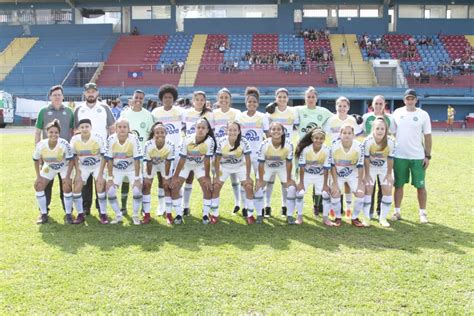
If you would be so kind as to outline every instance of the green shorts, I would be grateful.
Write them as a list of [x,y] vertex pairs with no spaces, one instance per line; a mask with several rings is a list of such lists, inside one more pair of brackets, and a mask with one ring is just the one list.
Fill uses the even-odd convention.
[[411,173],[411,184],[418,189],[425,188],[425,170],[423,166],[423,159],[411,159],[395,158],[394,163],[395,187],[398,188],[402,187],[404,184],[409,183],[410,175]]

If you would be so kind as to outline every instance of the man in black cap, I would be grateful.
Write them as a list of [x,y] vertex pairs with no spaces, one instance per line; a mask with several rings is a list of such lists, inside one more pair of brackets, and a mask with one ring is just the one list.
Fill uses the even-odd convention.
[[[115,120],[110,108],[107,104],[101,103],[98,99],[99,93],[96,83],[91,82],[84,85],[84,95],[85,101],[76,108],[74,114],[75,127],[78,128],[78,122],[83,119],[89,119],[92,123],[92,133],[100,135],[105,142],[108,136],[114,133],[114,126]],[[84,212],[87,216],[90,212],[92,202],[92,195],[93,177],[91,176],[88,180],[82,191]],[[98,209],[98,203],[96,203]]]
[[404,184],[408,183],[411,176],[411,183],[417,190],[417,195],[419,206],[419,215],[421,223],[427,223],[428,219],[426,213],[427,193],[425,185],[425,173],[431,158],[432,139],[431,132],[431,123],[429,115],[426,111],[416,107],[417,99],[416,91],[412,89],[407,89],[403,99],[405,106],[394,111],[393,118],[397,126],[396,137],[397,147],[395,153],[394,167],[395,183],[395,212],[391,220],[401,220],[400,210],[404,192],[403,189]]

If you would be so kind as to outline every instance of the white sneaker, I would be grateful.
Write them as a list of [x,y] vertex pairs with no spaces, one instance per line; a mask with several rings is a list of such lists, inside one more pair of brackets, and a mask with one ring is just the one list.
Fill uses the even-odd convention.
[[362,221],[362,223],[364,226],[365,227],[370,227],[371,223],[369,222],[371,221],[364,218]]
[[133,215],[132,218],[133,224],[136,225],[141,225],[140,219],[139,219],[138,215]]
[[429,222],[427,216],[427,214],[426,213],[422,213],[421,215],[420,213],[420,222],[421,224],[425,224]]
[[109,223],[111,224],[115,224],[122,223],[123,221],[123,216],[119,215],[121,216],[116,216],[116,218]]
[[390,223],[386,220],[388,219],[380,219],[379,222],[382,227],[390,227]]

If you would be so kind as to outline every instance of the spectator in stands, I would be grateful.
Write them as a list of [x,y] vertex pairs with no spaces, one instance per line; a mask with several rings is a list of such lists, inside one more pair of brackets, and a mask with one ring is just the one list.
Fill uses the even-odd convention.
[[303,58],[302,60],[301,58],[300,65],[300,73],[301,75],[304,71],[305,74],[307,74],[307,64],[305,58]]
[[178,72],[182,73],[181,72],[183,71],[184,67],[184,62],[180,59],[177,63],[178,68]]
[[328,40],[330,35],[330,31],[329,28],[326,27],[324,30],[324,37],[327,41]]
[[[69,142],[73,134],[74,120],[74,116],[72,110],[68,107],[64,106],[63,101],[64,99],[62,86],[57,85],[50,88],[48,95],[51,103],[44,107],[39,112],[35,127],[35,145],[39,143],[43,139],[47,139],[47,132],[46,127],[56,119],[58,119],[61,127],[61,129],[59,137],[64,139]],[[46,204],[48,211],[51,200],[52,190],[54,179],[52,179],[45,188]],[[64,200],[62,182],[60,174],[58,174],[59,179],[60,197],[64,210]]]
[[[115,130],[114,129],[115,119],[110,108],[105,104],[99,101],[99,93],[97,85],[91,81],[84,86],[84,95],[85,101],[77,107],[74,113],[74,124],[77,129],[79,121],[84,119],[88,119],[91,121],[92,131],[93,134],[98,134],[105,141],[109,135],[113,134]],[[91,174],[82,190],[83,204],[84,214],[89,216],[92,204],[93,178]],[[96,197],[96,209],[99,209],[97,199]]]
[[421,83],[421,71],[418,69],[416,69],[413,73],[414,84],[415,83]]
[[140,35],[138,29],[136,25],[131,33],[131,35],[138,36],[136,35]]
[[426,69],[422,68],[421,67],[420,76],[420,83],[429,83],[430,81],[430,74]]
[[173,72],[173,74],[179,71],[179,68],[176,60],[173,60],[170,66],[170,70],[172,74]]
[[342,42],[342,46],[340,48],[339,53],[340,51],[340,56],[343,58],[345,58],[347,54],[347,49],[344,42],[343,44]]
[[427,45],[427,40],[425,36],[423,36],[418,42],[419,45]]
[[431,36],[429,36],[426,40],[426,45],[431,46],[433,46],[433,40]]
[[225,43],[223,41],[219,47],[219,52],[221,53],[225,53],[226,49]]
[[408,47],[408,49],[407,54],[409,58],[415,58],[416,56],[416,45],[414,44],[410,44]]
[[234,60],[232,67],[233,72],[234,71],[238,71],[239,69],[239,62],[238,60]]

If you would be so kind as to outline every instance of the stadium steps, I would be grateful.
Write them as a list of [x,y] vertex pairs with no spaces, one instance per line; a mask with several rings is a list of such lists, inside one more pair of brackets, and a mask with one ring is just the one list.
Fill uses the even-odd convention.
[[193,39],[193,41],[187,58],[184,67],[179,83],[179,86],[185,86],[189,87],[194,86],[200,66],[200,62],[202,58],[204,52],[207,39],[207,34],[196,34]]
[[473,46],[474,48],[474,35],[465,35],[465,37],[470,44],[472,48]]
[[37,37],[30,37],[28,38],[15,38],[7,47],[4,51],[0,53],[0,81],[3,81],[13,69],[26,55],[31,49],[35,45],[39,38]]
[[[376,79],[370,64],[363,60],[359,47],[357,43],[357,39],[355,34],[347,34],[345,35],[335,34],[330,35],[331,49],[333,51],[334,61],[338,83],[339,86],[357,86],[372,87],[376,86]],[[344,59],[340,56],[339,49],[344,41],[344,36],[348,53]]]

